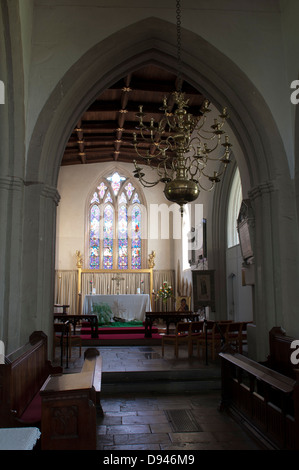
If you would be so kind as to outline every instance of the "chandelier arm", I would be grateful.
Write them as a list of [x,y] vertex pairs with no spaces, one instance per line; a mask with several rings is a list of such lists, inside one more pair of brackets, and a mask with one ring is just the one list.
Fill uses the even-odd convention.
[[167,137],[164,142],[166,142],[168,146],[167,149],[167,150],[170,149],[171,151],[175,151],[176,149],[176,142],[173,136],[171,135]]
[[215,186],[215,182],[211,182],[211,187],[209,188],[204,187],[200,182],[199,180],[197,183],[201,189],[207,192],[209,192],[213,190]]
[[146,154],[147,155],[145,155],[141,153],[140,152],[137,145],[134,145],[136,153],[141,159],[145,160],[149,160],[154,158],[154,156],[150,156],[148,152],[149,152],[147,149]]
[[138,178],[140,183],[145,187],[153,187],[157,185],[157,184],[163,180],[164,179],[160,178],[155,181],[150,181],[146,180],[143,176],[139,176],[137,175],[134,177]]
[[[140,130],[140,134],[142,138],[143,141],[147,143],[154,143],[155,141],[153,137],[153,135],[149,127],[143,126]],[[144,134],[144,130],[151,133],[151,136],[145,136]]]
[[204,114],[197,122],[197,123],[194,128],[194,132],[195,131],[199,132],[198,131],[203,128],[206,123],[207,119],[207,116]]
[[[188,172],[190,175],[190,176],[194,178],[199,172],[200,177],[204,168],[199,168],[198,163],[196,159],[193,159],[191,162],[190,166],[189,164]],[[194,170],[191,169],[194,168]]]
[[134,147],[137,155],[142,159],[147,161],[147,162],[152,160],[161,158],[162,155],[163,157],[163,152],[165,152],[165,149],[160,149],[156,144],[155,146],[158,150],[155,154],[151,154],[150,155],[149,150],[146,150],[145,154],[143,154],[139,151],[138,146],[138,144],[134,144]]
[[220,155],[222,156],[214,158],[212,157],[208,157],[208,160],[212,162],[212,161],[217,162],[215,161],[221,162],[224,156],[225,155]]
[[143,187],[150,188],[155,186],[161,181],[159,180],[155,181],[157,182],[149,182],[143,179],[139,179],[139,181],[142,185]]
[[212,136],[210,137],[206,135],[202,135],[200,132],[196,131],[198,136],[202,139],[206,141],[212,141],[216,138],[219,139],[219,135],[218,137],[214,132],[205,130],[203,128],[203,132],[205,132],[207,134]]
[[162,161],[164,162],[160,162],[157,166],[157,172],[158,176],[160,176],[162,177],[164,173],[164,177],[168,176],[168,169],[166,165],[166,161]]
[[210,155],[219,147],[220,143],[218,140],[214,147],[210,148],[208,148],[204,143],[204,147],[202,151],[204,156],[205,154],[207,159],[208,160],[213,160],[213,157],[211,156]]
[[220,171],[221,165],[220,166],[218,172],[217,170],[217,175],[219,178],[222,177],[225,172],[227,164],[224,164],[224,168]]
[[[166,123],[170,130],[172,131],[176,130],[176,125],[177,125],[175,121],[175,120],[174,118],[172,123],[170,119],[169,120],[169,116],[165,116]],[[171,117],[173,117],[172,115]]]

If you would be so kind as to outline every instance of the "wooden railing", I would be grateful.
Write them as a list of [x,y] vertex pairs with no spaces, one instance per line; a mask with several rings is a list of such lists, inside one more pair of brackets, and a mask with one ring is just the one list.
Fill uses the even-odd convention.
[[221,409],[229,410],[249,428],[262,439],[266,447],[277,449],[299,450],[299,388],[298,381],[277,372],[238,353],[224,351],[219,354],[221,358],[222,390]]

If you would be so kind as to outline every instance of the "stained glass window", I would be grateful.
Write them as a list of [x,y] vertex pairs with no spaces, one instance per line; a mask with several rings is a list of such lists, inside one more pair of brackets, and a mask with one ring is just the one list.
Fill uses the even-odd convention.
[[91,203],[98,202],[99,202],[99,198],[98,197],[97,192],[95,192],[91,201]]
[[89,269],[141,269],[142,265],[142,239],[141,235],[142,221],[142,215],[140,197],[135,187],[128,178],[121,175],[117,172],[115,172],[102,179],[97,186],[90,200],[89,215],[89,226],[88,230],[89,236]]
[[136,203],[140,203],[139,197],[137,191],[134,195],[132,202],[133,204]]
[[105,206],[103,216],[104,231],[103,238],[103,269],[113,269],[113,236],[114,214],[114,208],[109,204]]
[[103,182],[98,186],[97,190],[98,188],[99,192],[99,195],[101,199],[103,199],[105,192],[107,188]]
[[113,203],[113,202],[110,192],[108,192],[105,199],[105,203],[109,202]]
[[91,206],[90,211],[90,238],[89,242],[90,252],[89,256],[90,258],[90,269],[99,269],[99,265],[100,257],[99,259],[100,236],[100,210],[99,206],[95,204]]
[[127,209],[126,205],[122,205],[119,207],[118,230],[118,269],[128,269],[128,230]]
[[132,252],[132,260],[131,265],[132,269],[141,269],[141,234],[140,230],[141,222],[141,210],[139,205],[134,205],[132,213],[132,236],[131,234],[132,242],[131,246]]
[[125,188],[127,192],[128,198],[130,199],[134,190],[134,186],[129,182],[127,186]]
[[120,197],[118,202],[120,203],[118,204],[125,203],[126,205],[127,201],[126,197],[124,193],[122,193]]
[[113,175],[108,177],[107,180],[111,182],[111,186],[116,197],[118,193],[120,188],[120,186],[122,181],[125,181],[125,178],[120,176],[116,171]]

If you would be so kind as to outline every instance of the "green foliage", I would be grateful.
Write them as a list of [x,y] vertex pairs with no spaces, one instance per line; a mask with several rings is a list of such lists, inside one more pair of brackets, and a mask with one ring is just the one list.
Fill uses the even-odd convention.
[[143,326],[143,322],[139,321],[132,320],[132,321],[123,322],[119,322],[115,321],[109,324],[104,326],[108,326],[112,328],[115,327],[138,327]]
[[111,321],[113,313],[112,312],[111,308],[108,304],[104,303],[99,303],[101,304],[94,303],[93,306],[93,312],[97,314],[98,318],[98,324],[100,325],[109,324]]

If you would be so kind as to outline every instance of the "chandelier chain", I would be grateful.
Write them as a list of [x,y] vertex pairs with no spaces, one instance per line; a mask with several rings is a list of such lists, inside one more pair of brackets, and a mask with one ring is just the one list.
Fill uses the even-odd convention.
[[176,0],[176,11],[177,31],[177,51],[178,71],[178,91],[181,92],[182,80],[182,76],[181,71],[182,73],[181,60],[181,15],[180,0]]
[[157,178],[153,181],[149,180],[141,167],[134,161],[135,170],[133,172],[144,187],[152,187],[160,183],[164,183],[164,194],[167,200],[179,204],[182,215],[184,205],[197,199],[200,189],[211,191],[220,180],[230,162],[231,144],[223,128],[225,122],[229,117],[226,106],[218,118],[210,115],[212,124],[207,128],[207,119],[210,109],[208,100],[204,99],[197,114],[193,115],[188,111],[190,98],[185,98],[185,93],[182,92],[181,35],[181,15],[180,0],[176,0],[177,44],[177,76],[176,85],[177,91],[172,93],[171,105],[165,95],[162,105],[159,109],[163,112],[163,117],[156,122],[154,117],[147,118],[143,110],[143,105],[139,105],[139,112],[135,115],[139,119],[138,134],[133,132],[133,143],[137,155],[146,165],[150,169],[155,170]]

